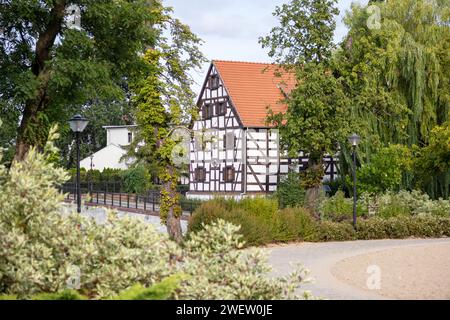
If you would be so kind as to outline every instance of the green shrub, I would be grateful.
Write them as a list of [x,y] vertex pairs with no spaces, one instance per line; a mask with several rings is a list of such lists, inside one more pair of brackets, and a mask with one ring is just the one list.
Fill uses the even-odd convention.
[[278,199],[279,207],[282,208],[303,206],[305,198],[305,193],[304,189],[300,185],[300,177],[299,173],[293,172],[289,172],[280,182],[277,186],[277,190],[274,196]]
[[[221,218],[242,228],[239,232],[248,246],[262,245],[267,243],[295,241],[345,241],[357,239],[399,239],[411,237],[435,237],[450,236],[450,218],[435,214],[406,214],[404,203],[410,202],[409,206],[417,205],[424,200],[411,199],[411,193],[400,194],[393,197],[397,200],[389,199],[388,206],[381,202],[381,212],[369,218],[359,216],[357,223],[357,232],[351,223],[351,199],[345,199],[342,193],[338,193],[335,197],[330,198],[325,207],[325,220],[318,221],[304,208],[287,208],[276,211],[276,205],[270,200],[260,198],[248,199],[238,202],[234,200],[216,199],[204,203],[196,210],[189,223],[189,232],[200,231],[207,225]],[[425,209],[418,207],[414,212],[429,212],[429,207]],[[435,207],[445,207],[445,201],[441,200]],[[361,200],[361,207],[365,206],[365,200]]]
[[251,246],[260,245],[272,242],[282,242],[298,240],[303,240],[310,241],[314,239],[315,220],[306,209],[300,208],[289,208],[278,210],[278,205],[276,200],[263,198],[248,198],[240,201],[220,199],[219,198],[204,203],[196,210],[190,219],[188,227],[189,232],[198,231],[202,229],[203,225],[208,225],[220,218],[241,227],[239,232],[242,236],[247,246]]
[[317,221],[312,216],[309,211],[303,208],[286,208],[277,212],[276,230],[274,234],[274,240],[283,242],[288,241],[313,241],[316,239]]
[[223,218],[224,220],[229,222],[235,225],[240,226],[239,234],[243,235],[243,240],[246,246],[257,246],[272,242],[273,240],[273,225],[267,222],[269,221],[261,216],[250,214],[246,211],[242,209],[233,209],[235,210],[228,211]]
[[393,239],[399,239],[413,237],[441,237],[450,235],[450,219],[446,218],[429,216],[398,216],[385,219],[379,217],[375,217],[365,220],[358,221],[357,235],[359,239],[367,240],[372,239],[384,239],[388,238]]
[[276,215],[278,206],[276,200],[257,197],[255,198],[248,198],[238,201],[232,199],[216,198],[201,204],[190,218],[188,228],[189,232],[202,230],[203,226],[210,224],[220,218],[241,227],[239,233],[243,236],[246,246],[253,246],[260,245],[274,241],[274,234],[277,226]]
[[257,216],[261,217],[265,219],[270,220],[278,209],[278,204],[276,200],[263,197],[257,197],[253,198],[245,198],[237,203],[237,207],[242,209],[248,213]]
[[[181,274],[175,274],[164,279],[160,282],[155,284],[149,288],[146,288],[139,284],[133,285],[132,287],[121,292],[116,296],[108,298],[112,300],[163,300],[167,299],[173,295],[175,290],[179,288],[181,281],[187,278]],[[32,300],[86,300],[89,298],[82,295],[76,290],[67,289],[60,292],[54,293],[43,293],[37,294],[31,297]],[[0,300],[16,300],[18,296],[12,295],[0,295]]]
[[124,191],[128,193],[144,194],[148,189],[150,187],[151,177],[146,168],[142,165],[137,165],[132,167],[131,167],[126,170],[122,172],[122,176]]
[[[335,222],[348,221],[352,220],[353,212],[353,198],[345,198],[343,191],[337,191],[335,195],[331,197],[327,198],[326,197],[320,202],[319,206],[319,210],[321,217],[321,219]],[[363,216],[367,214],[367,210],[363,202],[357,202],[357,216]]]
[[356,239],[355,231],[353,227],[350,223],[346,222],[340,222],[340,223],[328,221],[322,221],[318,224],[317,233],[314,240],[321,241],[347,241]]
[[56,293],[41,293],[33,296],[32,299],[35,300],[86,300],[87,298],[88,297],[82,295],[76,291],[67,289],[66,290]]
[[204,203],[196,210],[189,220],[188,229],[189,233],[199,231],[203,229],[205,225],[211,224],[219,219],[221,219],[234,224],[240,226],[239,234],[243,235],[243,238],[247,246],[260,245],[271,241],[271,226],[263,216],[252,214],[237,206],[235,202],[231,200],[215,199]]
[[185,211],[194,212],[204,201],[200,199],[196,199],[188,198],[184,196],[180,196],[180,204],[183,211]]
[[110,299],[113,300],[166,300],[173,296],[175,291],[180,287],[182,281],[186,279],[186,276],[180,273],[181,274],[175,274],[162,280],[161,282],[155,284],[149,288],[146,288],[139,284],[134,285],[130,288],[123,291],[118,295]]
[[198,207],[189,219],[188,228],[188,233],[196,232],[202,230],[204,225],[208,225],[220,218],[225,219],[228,211],[226,207],[224,202],[219,199],[214,199],[203,203]]

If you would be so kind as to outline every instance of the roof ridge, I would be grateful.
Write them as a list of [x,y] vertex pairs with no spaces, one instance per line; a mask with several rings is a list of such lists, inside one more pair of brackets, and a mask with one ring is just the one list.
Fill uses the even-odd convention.
[[254,64],[271,65],[280,65],[278,64],[277,64],[269,62],[259,62],[247,61],[231,60],[213,59],[212,62],[220,62],[237,63],[241,63]]

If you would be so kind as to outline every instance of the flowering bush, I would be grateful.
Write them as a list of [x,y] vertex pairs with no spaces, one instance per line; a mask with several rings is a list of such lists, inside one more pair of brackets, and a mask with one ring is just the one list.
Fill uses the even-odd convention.
[[208,225],[204,225],[202,230],[191,235],[189,240],[185,244],[185,252],[182,272],[188,275],[188,280],[183,283],[176,297],[183,299],[278,299],[311,298],[310,294],[306,292],[299,296],[294,293],[305,279],[307,272],[300,266],[289,276],[285,278],[273,278],[268,275],[271,269],[267,262],[266,253],[259,249],[238,250],[244,245],[238,234],[239,227],[220,219]]
[[31,150],[24,161],[14,163],[8,172],[1,166],[0,171],[0,244],[0,292],[17,294],[22,297],[41,292],[57,292],[67,287],[68,283],[80,288],[80,292],[91,297],[103,297],[114,294],[134,283],[141,283],[148,286],[170,274],[170,256],[181,251],[167,237],[155,231],[153,226],[128,218],[119,219],[115,214],[110,213],[106,224],[98,225],[93,220],[76,214],[61,215],[63,197],[54,186],[67,180],[67,176],[63,170],[46,161],[46,156],[53,151],[51,142],[43,154],[38,153],[35,149]]
[[[170,293],[170,298],[197,299],[228,299],[232,298],[253,299],[272,299],[294,298],[294,290],[303,281],[304,271],[299,268],[290,280],[271,278],[268,273],[270,269],[262,252],[239,250],[242,246],[235,226],[220,220],[205,228],[198,233],[193,233],[183,248],[170,240],[167,235],[159,233],[153,226],[132,218],[119,218],[114,212],[110,212],[106,222],[98,224],[92,219],[73,213],[63,213],[61,205],[64,196],[54,187],[68,179],[66,173],[47,161],[47,156],[55,152],[51,141],[42,154],[31,148],[24,161],[13,163],[9,171],[0,165],[0,289],[0,294],[28,298],[38,293],[59,293],[68,288],[77,289],[79,294],[91,298],[101,298],[116,297],[119,292],[130,289],[118,297],[126,297],[152,293],[144,290],[173,275],[182,274],[183,278],[177,289]],[[61,295],[68,298],[76,296],[68,292]],[[55,131],[51,130],[51,137],[55,139]]]
[[365,194],[362,198],[363,205],[369,208],[369,212],[378,216],[386,218],[394,216],[403,215],[423,216],[428,215],[446,217],[450,217],[450,200],[439,199],[437,200],[433,200],[426,194],[416,190],[411,192],[407,191],[401,191],[397,193],[390,192],[380,195],[371,195]]

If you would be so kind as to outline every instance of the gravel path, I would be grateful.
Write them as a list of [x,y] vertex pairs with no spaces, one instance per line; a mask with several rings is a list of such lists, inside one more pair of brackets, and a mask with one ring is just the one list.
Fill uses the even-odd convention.
[[[269,261],[274,268],[274,275],[287,275],[292,269],[292,263],[300,262],[311,271],[310,276],[316,279],[314,283],[305,285],[303,289],[310,290],[314,295],[329,299],[450,299],[450,238],[436,239],[377,240],[363,241],[317,243],[302,243],[268,247],[270,252]],[[372,288],[368,289],[368,283]]]

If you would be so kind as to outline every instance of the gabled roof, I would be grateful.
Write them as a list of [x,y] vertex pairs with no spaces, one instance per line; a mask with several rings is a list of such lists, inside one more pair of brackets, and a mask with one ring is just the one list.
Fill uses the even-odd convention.
[[242,62],[215,60],[212,62],[221,78],[244,127],[267,127],[266,121],[268,106],[276,113],[281,112],[285,112],[287,107],[281,100],[295,87],[295,75],[291,72],[281,72],[280,66],[264,63]]

